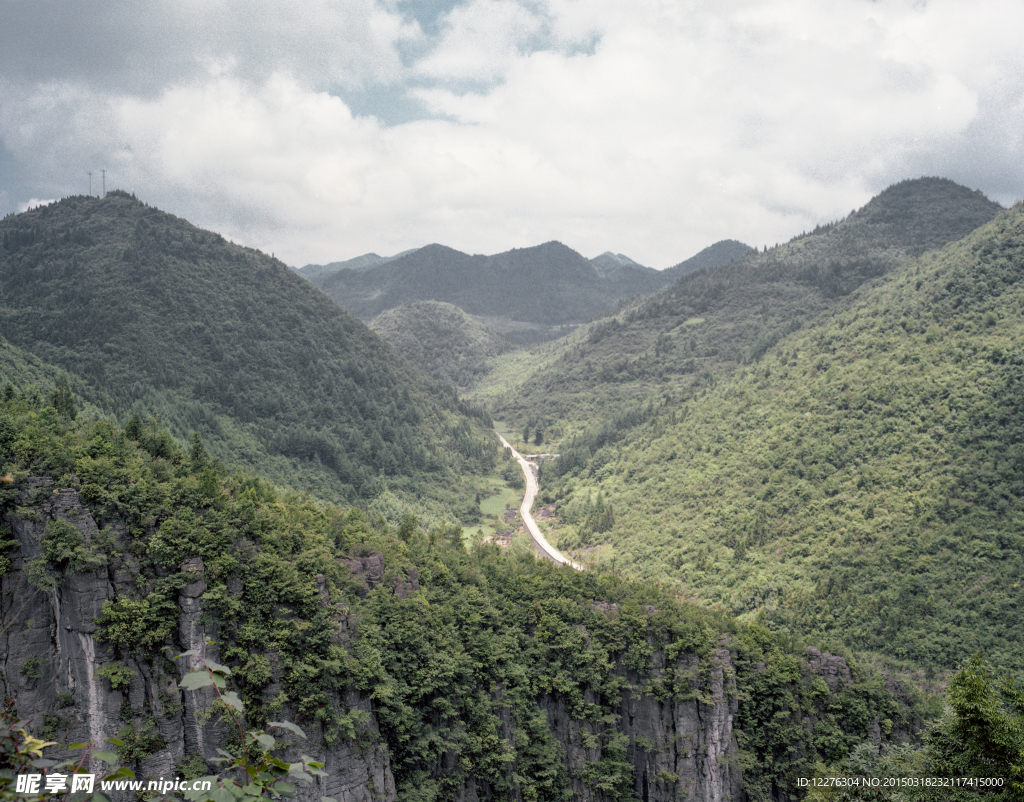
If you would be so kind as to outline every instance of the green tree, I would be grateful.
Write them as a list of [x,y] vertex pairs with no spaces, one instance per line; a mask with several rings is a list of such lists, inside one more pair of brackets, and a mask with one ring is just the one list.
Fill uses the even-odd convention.
[[[929,775],[939,777],[988,779],[999,778],[1004,782],[1000,789],[982,789],[992,791],[987,798],[1006,800],[1024,800],[1024,692],[1009,678],[998,678],[979,652],[969,658],[952,679],[947,694],[948,711],[925,736],[925,746]],[[951,789],[947,799],[953,800],[978,798],[978,788]]]
[[56,381],[54,390],[51,395],[51,403],[61,417],[70,420],[74,420],[78,414],[73,395],[71,391],[66,377],[60,376]]
[[194,473],[198,473],[209,464],[209,458],[201,437],[198,431],[193,431],[190,439],[189,452],[190,467]]

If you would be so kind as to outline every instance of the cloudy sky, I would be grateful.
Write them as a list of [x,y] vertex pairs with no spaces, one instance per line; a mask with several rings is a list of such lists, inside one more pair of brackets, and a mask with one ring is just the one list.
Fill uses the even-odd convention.
[[727,0],[720,2],[645,0],[270,0],[0,0],[0,213],[19,211],[31,203],[88,191],[88,170],[96,193],[105,167],[107,188],[129,189],[147,202],[298,266],[350,258],[371,251],[384,255],[436,241],[471,253],[493,253],[557,239],[589,257],[610,249],[661,269],[724,237],[768,245],[845,214],[896,180],[923,175],[945,175],[1008,205],[1024,197],[1024,4],[1017,0]]

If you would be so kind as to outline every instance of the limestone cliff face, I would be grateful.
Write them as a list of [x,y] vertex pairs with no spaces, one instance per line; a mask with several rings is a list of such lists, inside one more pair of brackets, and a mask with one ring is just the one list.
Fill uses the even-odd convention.
[[[138,747],[127,759],[140,779],[180,778],[184,762],[214,758],[230,732],[204,713],[214,698],[213,690],[185,691],[178,686],[182,676],[197,665],[197,657],[171,661],[161,656],[149,659],[121,657],[131,679],[115,689],[99,669],[119,663],[111,646],[96,636],[104,602],[129,594],[138,571],[124,532],[115,525],[102,535],[113,539],[117,556],[97,571],[64,575],[52,590],[42,591],[29,582],[29,567],[41,554],[47,525],[55,520],[71,524],[88,545],[102,534],[75,489],[55,489],[50,479],[33,479],[24,485],[19,511],[6,515],[2,523],[11,527],[19,548],[11,551],[13,571],[0,578],[0,677],[5,695],[16,695],[19,716],[31,720],[30,729],[60,743],[99,742],[120,735]],[[726,643],[708,657],[683,656],[670,662],[662,653],[653,654],[653,671],[640,673],[620,662],[617,668],[624,680],[615,723],[590,721],[570,711],[563,696],[544,696],[537,700],[561,749],[573,801],[603,802],[614,797],[593,774],[594,766],[609,762],[632,787],[633,797],[644,802],[730,802],[741,798],[737,748],[732,729],[737,687]],[[295,743],[284,756],[295,761],[302,751],[324,761],[328,778],[298,787],[297,799],[309,802],[328,796],[343,802],[390,802],[398,798],[388,750],[381,737],[370,700],[352,689],[338,703],[365,713],[367,737],[327,747],[314,731],[307,742]],[[218,660],[216,647],[205,646],[208,613],[204,615],[205,569],[202,559],[192,558],[179,567],[190,581],[177,592],[178,618],[172,651],[205,650],[209,659]],[[343,605],[332,603],[322,577],[316,577],[323,605],[335,613],[338,643],[349,643],[358,624]],[[349,560],[353,577],[372,589],[383,581],[381,554]],[[468,779],[456,796],[460,801],[493,798],[487,777]],[[412,571],[396,580],[394,592],[402,598],[418,590],[418,576]],[[273,699],[282,688],[276,669],[263,697]],[[239,596],[243,589],[229,585],[229,592]],[[286,706],[279,717],[293,719]]]
[[[177,686],[182,676],[194,667],[185,660],[124,660],[133,673],[127,689],[115,690],[97,670],[116,661],[110,646],[95,637],[103,603],[114,598],[116,589],[132,579],[128,566],[110,564],[94,572],[66,575],[51,592],[40,590],[28,581],[29,564],[39,556],[46,524],[57,519],[72,524],[88,544],[99,532],[95,522],[73,489],[54,490],[51,479],[31,479],[22,494],[22,512],[4,517],[2,523],[10,526],[20,548],[12,553],[12,571],[0,579],[0,678],[5,696],[16,698],[17,712],[35,732],[62,743],[101,742],[131,727],[142,734],[137,740],[148,747],[136,764],[136,777],[150,779],[181,777],[180,765],[190,756],[215,757],[228,732],[202,714],[214,697],[211,688],[185,692]],[[350,741],[329,748],[319,744],[314,732],[309,741],[294,745],[293,753],[305,752],[325,762],[328,778],[298,788],[297,799],[311,802],[327,795],[341,802],[390,802],[397,798],[387,750],[377,741],[366,747]],[[203,593],[206,589],[202,561],[196,558],[181,567],[196,578],[179,592],[180,613],[176,648],[181,652],[204,647]],[[366,711],[370,733],[377,729],[369,701],[352,692],[345,700],[349,708]],[[106,767],[98,762],[92,769],[102,773]]]
[[[644,676],[619,664],[629,684],[621,696],[616,731],[624,736],[625,759],[633,768],[633,797],[644,802],[729,802],[742,800],[741,775],[737,760],[738,748],[733,733],[733,718],[737,708],[736,685],[728,648],[720,648],[702,662],[693,656],[685,656],[671,664],[660,651],[653,654],[653,670]],[[565,752],[575,801],[601,802],[612,797],[584,781],[586,765],[600,762],[604,755],[597,734],[607,728],[571,717],[562,698],[547,697],[542,703],[548,714],[548,720]],[[669,675],[688,678],[686,690],[665,691],[663,682]]]

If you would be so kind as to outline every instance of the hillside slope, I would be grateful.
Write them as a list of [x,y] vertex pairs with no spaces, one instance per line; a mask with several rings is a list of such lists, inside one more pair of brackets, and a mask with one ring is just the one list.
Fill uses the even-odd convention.
[[[777,341],[753,362],[715,380],[692,397],[663,399],[617,444],[615,431],[579,439],[546,476],[548,491],[560,497],[560,516],[572,524],[558,546],[589,552],[622,572],[658,579],[735,613],[789,632],[814,633],[912,659],[932,668],[949,668],[978,649],[1000,665],[1017,671],[1024,657],[1024,592],[1021,585],[1024,507],[1024,205],[1019,204],[959,242],[900,267],[887,278],[862,288],[834,312]],[[614,514],[595,515],[597,502]]]
[[858,286],[889,271],[927,249],[957,240],[994,217],[1001,207],[976,192],[945,179],[930,178],[908,181],[892,186],[844,220],[762,253],[755,252],[728,264],[685,274],[673,285],[648,298],[641,299],[616,314],[593,322],[565,348],[562,358],[530,373],[514,394],[489,394],[486,386],[477,391],[478,397],[487,398],[494,417],[518,424],[532,416],[547,419],[548,428],[561,425],[567,430],[606,421],[618,413],[667,391],[684,394],[760,354],[785,335],[832,307]]
[[371,322],[370,328],[392,344],[401,355],[433,378],[453,384],[459,388],[469,387],[489,371],[493,358],[518,349],[513,342],[489,330],[481,323],[454,305],[431,301],[409,302],[383,313]]
[[559,243],[551,242],[531,248],[516,249],[492,256],[471,256],[441,245],[429,245],[400,258],[364,271],[343,270],[311,279],[329,295],[356,316],[368,320],[386,310],[414,300],[436,300],[454,304],[470,314],[508,317],[512,320],[543,325],[556,325],[582,322],[624,297],[653,292],[666,284],[657,273],[624,265],[605,274],[581,255]]
[[9,342],[78,378],[74,388],[96,406],[123,419],[133,410],[145,416],[159,414],[180,439],[198,429],[213,452],[227,463],[252,466],[285,485],[312,489],[325,498],[373,497],[386,486],[412,497],[433,497],[438,504],[458,505],[452,480],[489,466],[496,457],[491,438],[456,399],[452,389],[427,379],[362,324],[281,263],[257,251],[241,248],[120,192],[103,199],[77,196],[0,221],[0,325]]
[[[0,403],[0,516],[0,681],[7,728],[12,714],[43,739],[64,744],[118,738],[111,750],[140,777],[208,776],[220,749],[235,750],[232,731],[215,715],[211,690],[185,691],[178,683],[201,655],[226,666],[249,728],[286,718],[302,727],[309,740],[286,737],[285,758],[311,754],[326,762],[326,775],[313,784],[297,783],[298,802],[314,802],[327,795],[342,802],[469,799],[604,802],[627,799],[678,802],[680,786],[705,799],[769,802],[775,788],[793,794],[798,778],[812,776],[817,761],[837,761],[857,747],[913,736],[922,725],[921,697],[899,681],[839,656],[794,647],[793,642],[680,601],[662,589],[592,572],[577,572],[489,547],[466,552],[457,529],[441,526],[426,531],[412,518],[395,531],[355,510],[325,506],[243,474],[227,475],[195,444],[186,452],[166,447],[167,431],[121,429],[107,421],[92,422],[16,391]],[[7,747],[17,739],[0,739],[0,794],[13,780]],[[166,658],[193,649],[188,661]]]

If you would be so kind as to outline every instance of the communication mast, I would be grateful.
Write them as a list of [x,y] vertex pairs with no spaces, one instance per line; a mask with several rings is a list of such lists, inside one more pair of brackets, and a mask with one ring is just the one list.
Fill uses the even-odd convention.
[[92,194],[92,176],[93,172],[91,171],[86,171],[88,172],[89,180],[89,195],[91,198]]
[[105,172],[106,172],[105,168],[101,170],[102,176],[102,181],[103,193],[102,197],[105,197]]

